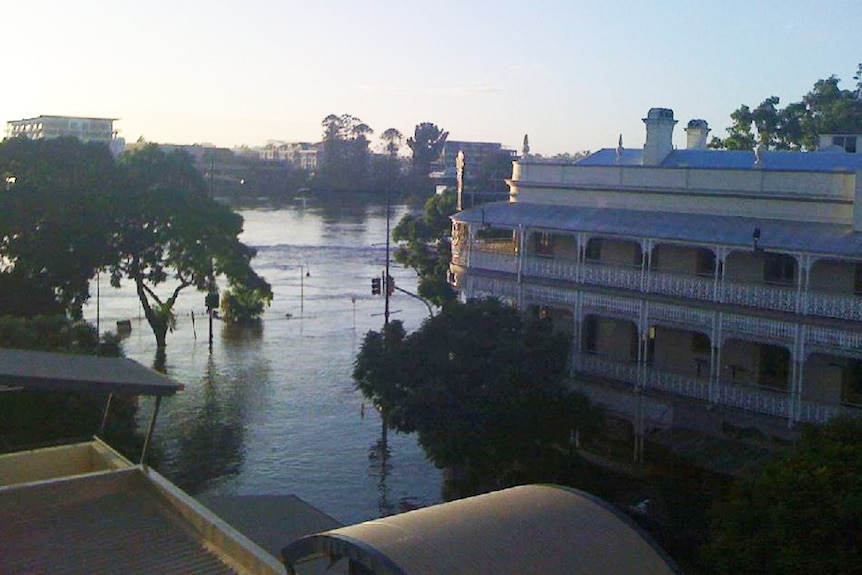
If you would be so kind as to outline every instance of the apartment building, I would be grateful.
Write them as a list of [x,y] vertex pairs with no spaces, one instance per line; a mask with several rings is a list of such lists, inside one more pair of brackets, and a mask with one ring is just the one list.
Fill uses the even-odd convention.
[[638,435],[649,429],[687,428],[720,433],[729,426],[791,433],[801,422],[822,422],[839,414],[862,415],[862,155],[847,152],[847,136],[840,142],[828,138],[828,151],[810,152],[729,151],[705,149],[709,126],[703,119],[687,123],[687,148],[673,149],[674,114],[671,109],[652,108],[645,119],[646,139],[643,149],[604,148],[575,163],[538,163],[522,159],[514,162],[509,201],[486,204],[454,215],[450,280],[464,299],[495,296],[546,320],[572,337],[571,366],[581,389],[614,412],[631,420]]

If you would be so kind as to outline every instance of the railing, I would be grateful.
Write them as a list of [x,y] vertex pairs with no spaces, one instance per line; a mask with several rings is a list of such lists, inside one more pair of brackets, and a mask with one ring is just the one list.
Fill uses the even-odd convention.
[[683,326],[697,326],[707,333],[711,329],[713,313],[710,311],[678,305],[650,303],[649,308],[649,318],[652,319]]
[[793,342],[795,335],[796,325],[792,323],[764,318],[739,315],[735,314],[723,314],[722,329],[725,333],[748,336],[754,338],[766,338],[773,341],[786,342]]
[[585,354],[580,357],[579,366],[582,372],[609,378],[634,385],[637,385],[637,372],[638,366],[634,363],[626,363],[612,360],[595,355],[589,354]]
[[708,379],[699,378],[689,375],[664,371],[649,367],[646,371],[646,376],[645,387],[651,389],[655,389],[664,391],[678,395],[704,400],[709,400],[709,383]]
[[815,423],[824,423],[830,419],[840,416],[853,417],[862,417],[862,407],[847,405],[830,405],[811,402],[803,400],[800,406],[799,421]]
[[717,400],[718,404],[742,409],[747,411],[786,418],[790,418],[790,397],[787,392],[760,387],[752,384],[741,384],[722,381],[718,387]]
[[[800,293],[796,287],[789,287],[728,281],[718,282],[713,278],[652,270],[644,274],[637,266],[606,265],[593,262],[579,262],[574,258],[544,257],[533,254],[524,254],[521,272],[527,276],[563,280],[573,283],[612,287],[702,301],[719,301],[725,303],[792,313],[801,312],[807,315],[862,321],[862,296],[816,292]],[[512,273],[518,273],[519,263],[514,243],[510,241],[495,242],[475,242],[469,245],[463,244],[452,255],[454,263],[479,269]]]
[[855,332],[843,330],[821,327],[809,327],[807,331],[806,344],[817,345],[827,347],[839,347],[845,349],[859,350],[862,354],[862,332]]

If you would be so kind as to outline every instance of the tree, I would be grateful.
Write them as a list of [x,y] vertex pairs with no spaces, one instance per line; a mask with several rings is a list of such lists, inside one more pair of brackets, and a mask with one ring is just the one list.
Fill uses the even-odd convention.
[[752,476],[735,483],[728,497],[714,508],[711,537],[706,554],[708,565],[712,565],[716,573],[771,573],[775,574],[818,573],[829,574],[856,573],[862,563],[862,444],[862,419],[835,419],[823,426],[804,429],[801,440],[796,446],[767,464]]
[[394,128],[389,128],[382,133],[381,138],[384,143],[384,152],[390,156],[397,156],[400,149],[403,136],[401,132]]
[[[121,156],[119,164],[122,186],[115,195],[114,212],[116,223],[110,247],[111,284],[118,287],[123,279],[132,281],[147,320],[152,329],[159,349],[166,347],[166,334],[172,325],[174,304],[181,291],[189,287],[202,291],[214,291],[218,276],[225,276],[232,287],[248,290],[263,302],[268,302],[272,296],[270,285],[254,272],[250,263],[256,251],[239,241],[238,237],[242,230],[242,217],[209,197],[202,177],[195,169],[188,155],[179,151],[166,154],[154,146],[147,146],[139,151]],[[165,294],[159,295],[156,289],[173,279],[173,287]]]
[[0,142],[0,184],[5,191],[0,198],[0,253],[4,262],[0,271],[0,313],[29,317],[41,314],[68,313],[71,317],[80,318],[83,305],[89,297],[89,281],[105,262],[107,242],[111,224],[108,205],[116,176],[114,161],[106,145],[95,143],[84,144],[73,138],[41,140],[14,138]]
[[450,305],[436,316],[425,321],[419,330],[405,336],[401,323],[393,322],[381,333],[372,331],[367,334],[356,360],[353,377],[358,388],[387,414],[386,423],[399,432],[415,432],[429,459],[439,467],[466,469],[497,484],[509,483],[537,471],[549,472],[547,463],[559,455],[559,446],[567,446],[571,433],[583,423],[574,419],[573,398],[566,390],[564,380],[569,342],[564,336],[554,334],[546,322],[527,322],[516,311],[493,299]]
[[322,186],[337,190],[355,190],[364,188],[369,172],[369,144],[368,137],[374,131],[359,119],[349,114],[336,115],[331,113],[322,121],[323,133],[323,155],[320,167],[319,182]]
[[[798,102],[789,103],[784,109],[779,108],[779,98],[775,96],[767,98],[753,110],[747,105],[742,105],[731,114],[732,124],[727,130],[729,135],[724,139],[713,137],[709,147],[736,150],[752,150],[757,145],[776,150],[813,150],[817,148],[820,133],[862,133],[862,100],[859,95],[862,90],[862,63],[854,77],[857,81],[856,90],[843,90],[839,88],[840,79],[834,75],[817,81],[809,92]],[[756,134],[752,132],[752,126],[756,129]]]
[[408,138],[407,145],[412,151],[412,174],[418,178],[426,178],[431,170],[431,164],[439,158],[448,137],[448,132],[442,131],[434,123],[424,122],[416,125],[413,137]]
[[456,294],[448,283],[447,277],[451,255],[451,222],[448,217],[455,212],[457,198],[454,191],[448,190],[441,194],[433,196],[426,201],[422,216],[410,214],[404,215],[393,230],[393,240],[400,243],[394,253],[395,261],[414,270],[419,277],[418,294],[440,308],[456,300]]

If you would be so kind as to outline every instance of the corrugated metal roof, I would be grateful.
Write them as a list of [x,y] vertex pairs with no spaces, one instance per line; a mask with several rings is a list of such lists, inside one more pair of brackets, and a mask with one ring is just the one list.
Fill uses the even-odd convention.
[[237,573],[214,552],[207,549],[188,523],[156,493],[137,468],[59,481],[0,488],[0,572],[5,574],[22,573],[180,573],[227,574]]
[[111,358],[0,348],[0,386],[43,391],[83,391],[143,395],[172,395],[183,388],[182,384],[126,358]]
[[460,212],[451,216],[454,221],[514,228],[520,225],[545,229],[573,232],[586,232],[597,235],[649,238],[709,245],[716,244],[749,248],[753,246],[752,235],[756,227],[760,229],[759,246],[767,250],[819,254],[862,259],[862,233],[853,231],[850,225],[763,219],[754,217],[726,216],[551,205],[523,203],[495,202]]
[[583,492],[550,485],[529,485],[464,499],[338,529],[302,539],[285,547],[282,553],[288,567],[318,554],[349,558],[377,574],[409,575],[494,573],[498,575],[531,573],[554,574],[604,573],[625,574],[672,574],[678,572],[676,566],[634,523],[604,502]]
[[[702,149],[681,149],[671,151],[658,167],[669,168],[724,169],[745,170],[752,169],[769,171],[854,172],[862,169],[862,154],[854,154],[839,152],[808,152],[764,151],[760,152],[760,164],[755,163],[755,153],[751,151],[742,151]],[[606,148],[598,151],[578,161],[577,166],[642,166],[643,149],[622,149],[619,154],[616,149]]]

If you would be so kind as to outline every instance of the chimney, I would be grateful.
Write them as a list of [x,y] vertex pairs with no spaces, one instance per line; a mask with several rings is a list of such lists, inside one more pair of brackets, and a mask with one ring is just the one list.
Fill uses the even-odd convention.
[[687,149],[706,149],[707,145],[707,138],[710,130],[706,121],[702,119],[691,119],[688,123],[685,129],[687,136]]
[[673,129],[677,121],[673,119],[673,110],[664,108],[653,108],[648,111],[648,116],[642,120],[646,125],[646,141],[644,145],[643,166],[655,166],[660,164],[673,149],[672,140]]

